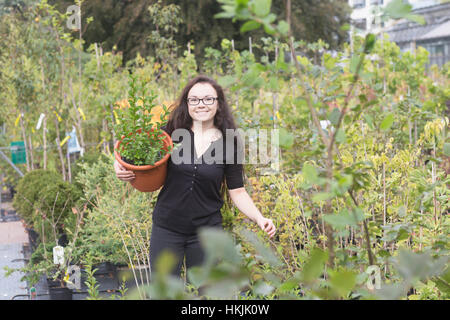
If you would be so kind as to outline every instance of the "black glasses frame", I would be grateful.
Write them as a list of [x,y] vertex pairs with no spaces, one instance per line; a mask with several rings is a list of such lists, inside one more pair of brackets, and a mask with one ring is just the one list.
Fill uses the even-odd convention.
[[[200,104],[200,100],[201,101],[206,105],[210,105],[214,104],[215,101],[218,100],[218,97],[206,97],[202,98],[187,98],[187,103],[190,105],[196,105]],[[198,103],[194,104],[190,103],[189,100],[190,99],[197,99],[199,100]],[[205,99],[213,99],[213,102],[211,104],[207,104],[204,100]]]

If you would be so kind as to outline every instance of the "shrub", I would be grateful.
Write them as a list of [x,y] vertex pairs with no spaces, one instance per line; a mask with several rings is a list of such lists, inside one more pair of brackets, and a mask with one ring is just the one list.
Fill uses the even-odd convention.
[[13,199],[13,206],[17,212],[24,220],[27,225],[32,226],[33,224],[33,215],[36,209],[34,204],[38,201],[43,189],[47,186],[63,181],[61,175],[54,171],[50,170],[39,169],[26,173],[20,180],[17,186],[17,191]]
[[85,171],[85,169],[80,165],[85,164],[89,166],[94,164],[100,160],[105,160],[109,157],[104,153],[100,152],[97,152],[96,150],[93,150],[86,152],[83,156],[77,159],[73,166],[71,174],[72,174],[72,180],[75,185],[81,189],[82,185],[82,184],[77,181],[77,178],[80,173]]
[[83,187],[84,197],[92,201],[93,207],[87,210],[87,214],[79,238],[79,242],[76,246],[72,256],[74,260],[78,260],[87,255],[91,255],[93,263],[108,262],[119,264],[126,264],[130,262],[128,256],[129,252],[134,264],[139,260],[145,262],[148,251],[149,238],[151,226],[151,211],[156,201],[157,192],[149,193],[142,193],[130,187],[129,183],[125,183],[116,178],[113,166],[113,158],[100,157],[98,161],[90,165],[84,163],[79,166],[84,170],[78,175],[77,180]]
[[33,227],[41,235],[41,240],[50,238],[55,240],[56,243],[60,234],[64,233],[64,228],[67,228],[74,232],[76,220],[76,215],[72,212],[72,208],[77,206],[81,197],[81,192],[73,185],[67,182],[61,181],[57,181],[56,183],[50,184],[43,189],[40,196],[35,205],[38,214],[33,215]]

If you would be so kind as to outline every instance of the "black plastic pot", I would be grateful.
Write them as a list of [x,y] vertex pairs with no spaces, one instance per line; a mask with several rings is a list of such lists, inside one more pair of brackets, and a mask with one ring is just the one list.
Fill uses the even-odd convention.
[[73,296],[73,294],[72,290],[66,287],[49,287],[49,290],[50,300],[72,300]]
[[28,237],[31,248],[33,252],[35,251],[39,244],[39,234],[32,228],[26,228],[27,234],[28,232]]
[[50,297],[50,300],[72,300],[72,296],[73,294],[72,290],[66,287],[62,287],[62,283],[64,283],[59,279],[54,280],[51,278],[47,278],[47,284]]
[[99,264],[93,266],[93,269],[98,269],[95,273],[95,275],[99,275],[114,274],[116,273],[116,266],[113,264],[109,262],[103,262]]

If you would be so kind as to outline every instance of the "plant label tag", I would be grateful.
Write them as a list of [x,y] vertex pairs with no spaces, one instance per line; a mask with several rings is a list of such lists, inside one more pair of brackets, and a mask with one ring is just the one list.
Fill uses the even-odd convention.
[[67,270],[67,272],[69,275],[69,280],[67,283],[67,287],[70,289],[75,289],[80,290],[81,288],[81,276],[80,267],[76,265],[70,265]]
[[45,116],[45,114],[43,113],[41,113],[36,127],[36,130],[39,130],[41,126],[43,120]]
[[61,246],[56,246],[54,247],[53,248],[53,252],[54,264],[58,264],[60,265],[64,264],[64,248]]

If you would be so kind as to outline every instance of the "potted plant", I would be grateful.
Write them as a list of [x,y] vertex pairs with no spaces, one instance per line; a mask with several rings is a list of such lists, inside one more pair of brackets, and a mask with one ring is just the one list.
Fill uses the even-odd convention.
[[26,281],[29,288],[36,286],[42,280],[47,284],[50,300],[72,300],[72,290],[67,287],[68,277],[66,273],[66,264],[54,264],[52,248],[56,246],[56,243],[52,242],[45,243],[41,242],[31,256],[28,264],[20,268],[6,268],[5,278],[17,271],[25,275],[21,279],[21,281]]
[[47,283],[50,299],[51,300],[72,300],[73,293],[72,289],[68,288],[66,284],[66,278],[61,270],[57,269],[50,278],[47,278]]
[[114,152],[116,160],[128,170],[134,171],[136,177],[131,183],[133,187],[142,192],[150,192],[159,189],[164,183],[167,172],[167,162],[173,149],[173,143],[171,138],[161,127],[167,123],[167,117],[170,112],[167,107],[163,105],[163,111],[160,116],[160,122],[152,122],[153,115],[151,110],[156,107],[155,101],[156,95],[152,92],[148,95],[144,84],[142,81],[138,84],[135,76],[130,75],[128,98],[129,106],[128,108],[118,110],[117,122],[114,126],[117,141]]

